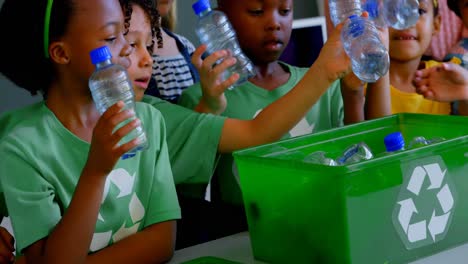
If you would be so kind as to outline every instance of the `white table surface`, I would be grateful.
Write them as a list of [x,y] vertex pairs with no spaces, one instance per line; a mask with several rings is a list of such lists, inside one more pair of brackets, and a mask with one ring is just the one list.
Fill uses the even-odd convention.
[[[233,235],[201,244],[186,248],[176,251],[174,257],[169,263],[174,264],[185,262],[199,257],[210,256],[218,257],[229,260],[247,264],[267,264],[265,263],[254,259],[251,248],[250,239],[248,232],[245,232]],[[412,262],[411,264],[468,264],[468,243],[458,247],[444,251],[434,255]]]

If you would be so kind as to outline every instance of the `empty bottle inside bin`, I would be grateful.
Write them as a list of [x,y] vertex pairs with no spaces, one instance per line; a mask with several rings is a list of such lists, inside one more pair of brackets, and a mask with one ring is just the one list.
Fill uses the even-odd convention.
[[426,139],[426,138],[422,136],[418,136],[418,137],[413,138],[408,145],[408,149],[412,149],[425,146],[432,144],[441,142],[445,140],[443,137],[435,137],[430,139]]
[[363,142],[361,142],[351,146],[344,151],[341,157],[337,158],[337,163],[340,165],[345,165],[355,163],[366,160],[371,160],[374,156],[371,150],[368,146],[368,145]]
[[336,166],[338,165],[334,159],[327,157],[327,156],[326,152],[322,151],[318,151],[310,154],[303,158],[303,161],[307,163],[318,164],[330,166]]

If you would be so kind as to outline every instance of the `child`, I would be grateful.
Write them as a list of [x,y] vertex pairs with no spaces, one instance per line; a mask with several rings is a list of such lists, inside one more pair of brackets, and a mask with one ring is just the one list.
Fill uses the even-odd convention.
[[[225,92],[226,99],[229,104],[221,115],[235,118],[250,119],[263,112],[264,107],[285,95],[297,83],[304,80],[305,69],[291,66],[277,60],[289,41],[292,27],[292,0],[284,1],[219,0],[217,8],[226,13],[236,31],[241,48],[252,61],[258,73],[247,83]],[[297,136],[313,132],[322,131],[343,125],[344,117],[344,107],[350,109],[346,114],[354,114],[362,111],[364,104],[362,89],[355,91],[341,90],[347,93],[343,96],[346,100],[344,106],[343,101],[339,81],[335,81],[327,91],[308,111],[305,117],[282,138]],[[222,211],[216,214],[226,217],[220,222],[232,224],[233,228],[226,233],[222,230],[220,236],[242,231],[246,229],[244,209],[236,169],[233,163],[232,155],[223,155],[217,167],[215,183],[220,185],[219,190]],[[197,107],[200,100],[205,101],[199,86],[195,85],[184,91],[178,103],[192,109]],[[193,63],[198,68],[201,76],[210,71],[212,62],[207,60],[202,61],[200,57],[203,50],[196,50],[192,58]],[[364,119],[362,115],[356,115],[357,118],[346,120],[353,123]],[[311,80],[309,89],[316,90],[315,82]],[[283,110],[294,108],[295,104],[288,104]],[[201,86],[205,86],[202,79]]]
[[[181,218],[170,167],[165,138],[165,127],[161,114],[149,105],[137,103],[135,110],[139,117],[114,132],[116,125],[136,114],[123,109],[123,102],[116,103],[101,116],[94,105],[88,86],[88,80],[94,68],[89,58],[89,51],[106,44],[112,52],[114,62],[128,67],[130,63],[128,56],[132,50],[124,38],[124,24],[123,13],[117,0],[100,0],[28,1],[6,0],[0,12],[0,33],[16,41],[2,41],[1,48],[10,51],[3,56],[0,65],[1,73],[20,86],[32,92],[42,92],[45,96],[45,101],[9,114],[8,119],[17,124],[0,139],[0,181],[17,242],[17,252],[24,254],[28,263],[81,263],[85,262],[108,263],[159,263],[168,261],[173,254],[175,235],[175,219]],[[143,123],[148,135],[149,149],[130,159],[122,160],[121,155],[136,146],[137,140],[121,145],[117,145],[120,139],[139,124]]]
[[[348,61],[342,52],[341,46],[336,47],[338,34],[333,34],[323,49],[320,57],[305,77],[305,81],[300,83],[288,95],[269,106],[253,120],[241,120],[196,113],[187,109],[148,96],[142,97],[147,85],[147,78],[151,73],[151,58],[147,51],[147,47],[150,43],[150,23],[144,23],[139,12],[132,12],[129,31],[127,38],[135,50],[131,55],[132,64],[128,71],[134,80],[135,95],[137,99],[151,104],[161,111],[165,118],[167,126],[169,152],[182,210],[182,220],[178,223],[177,246],[179,248],[195,244],[209,239],[205,231],[210,224],[210,215],[209,205],[203,199],[207,183],[211,177],[217,151],[227,153],[237,149],[269,142],[277,139],[292,127],[313,104],[331,82],[327,81],[323,84],[320,78],[315,79],[317,86],[315,91],[308,88],[307,83],[312,81],[309,76],[317,74],[319,69],[326,72],[324,77],[328,75],[331,81],[341,76],[343,66],[349,67]],[[206,60],[213,63],[225,55],[225,52],[217,52],[209,56]],[[219,75],[229,64],[223,63],[213,68]],[[227,80],[214,88],[228,87],[231,80]],[[284,109],[286,105],[297,104],[295,108]],[[340,61],[340,64],[328,63],[334,61]],[[270,129],[260,129],[266,126]]]
[[[154,62],[152,76],[155,81],[151,83],[150,87],[147,91],[147,94],[158,97],[171,102],[176,103],[183,90],[199,81],[199,77],[197,71],[191,63],[190,58],[195,49],[192,43],[184,37],[172,32],[173,28],[163,28],[161,31],[162,43],[159,47],[155,46],[152,53]],[[174,25],[176,21],[175,10],[176,0],[154,0],[158,5],[158,10],[163,18],[163,22],[167,20],[167,25]]]
[[416,113],[439,114],[450,114],[451,110],[451,103],[443,102],[438,102],[426,99],[421,95],[417,94],[413,81],[414,75],[419,68],[429,68],[440,64],[439,62],[431,61],[420,61],[423,55],[430,43],[432,36],[439,30],[441,17],[438,13],[438,8],[437,0],[419,0],[419,8],[420,16],[415,26],[405,30],[389,29],[390,61],[390,82],[392,113],[411,112]]
[[[468,36],[462,39],[458,43],[452,47],[449,53],[445,58],[447,61],[454,57],[458,58],[462,66],[468,69]],[[465,29],[468,29],[468,0],[448,0],[448,5],[451,10],[461,19],[462,19]]]
[[[204,160],[209,161],[209,155],[194,155],[194,150],[198,150],[198,142],[210,142],[205,150],[209,152],[213,149],[223,152],[229,152],[235,149],[268,142],[276,139],[291,127],[297,121],[325,90],[333,80],[349,72],[349,62],[343,52],[339,38],[339,31],[334,36],[330,37],[319,58],[306,76],[320,75],[322,78],[316,78],[317,90],[312,91],[307,87],[306,83],[311,81],[310,78],[305,78],[307,82],[301,83],[283,99],[276,102],[254,120],[249,121],[228,119],[197,114],[190,111],[154,98],[146,99],[159,109],[164,112],[167,120],[175,120],[167,127],[172,139],[169,144],[171,150],[170,155],[175,169],[180,177],[175,176],[176,182],[181,183],[196,183],[203,182],[206,186],[207,178],[190,177],[200,171],[209,170],[210,165],[202,162]],[[133,73],[136,97],[141,99],[144,90],[147,86],[148,77],[151,73],[150,58],[146,57],[140,61],[135,59],[131,66],[140,67],[147,70]],[[153,42],[149,40],[131,43],[135,48],[135,54],[142,54],[137,52],[137,44],[145,48]],[[288,105],[290,101],[297,103],[296,108],[283,111],[283,105]],[[262,126],[272,127],[261,134],[254,133]],[[211,137],[206,131],[215,130]],[[277,116],[277,121],[273,122],[272,116]],[[150,35],[151,30],[147,30],[146,36]],[[22,116],[28,116],[27,110]],[[336,64],[329,61],[340,61]],[[10,119],[10,124],[16,121]],[[194,165],[192,170],[186,170]],[[134,35],[129,33],[128,38]],[[5,118],[9,120],[9,114]],[[132,76],[131,67],[129,71]],[[18,114],[17,110],[13,115]]]

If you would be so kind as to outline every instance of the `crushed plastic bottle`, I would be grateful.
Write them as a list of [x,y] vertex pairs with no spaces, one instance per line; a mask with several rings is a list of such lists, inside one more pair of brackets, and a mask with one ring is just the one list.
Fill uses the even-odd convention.
[[306,156],[303,160],[304,162],[308,163],[325,165],[330,166],[336,166],[338,165],[336,161],[334,159],[327,157],[325,152],[323,151],[316,151]]
[[441,142],[445,140],[445,138],[439,137],[435,137],[430,139],[426,139],[426,138],[422,136],[418,136],[418,137],[413,138],[408,145],[408,149],[412,149],[429,145]]
[[340,165],[345,165],[359,162],[365,160],[369,160],[373,158],[374,156],[368,145],[363,142],[360,142],[349,147],[343,152],[342,156],[336,159],[339,166]]

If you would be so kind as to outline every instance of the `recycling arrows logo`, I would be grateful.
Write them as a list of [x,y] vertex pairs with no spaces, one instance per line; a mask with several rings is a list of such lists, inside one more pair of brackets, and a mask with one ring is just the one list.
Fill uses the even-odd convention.
[[[110,241],[116,242],[137,232],[145,215],[145,209],[142,203],[134,191],[135,179],[135,175],[131,175],[124,169],[120,168],[112,171],[108,176],[105,183],[104,192],[101,203],[103,205],[109,193],[111,184],[115,185],[119,191],[118,195],[114,197],[114,202],[113,206],[124,206],[128,208],[128,212],[131,222],[131,227],[125,227],[129,224],[127,222],[123,222],[119,229],[114,234],[111,230],[104,232],[97,232],[93,234],[93,238],[90,247],[90,251],[95,252],[109,245]],[[107,222],[100,212],[98,216],[98,221]],[[126,199],[118,199],[131,196],[128,204],[122,203]]]
[[443,239],[450,226],[450,223],[453,216],[455,205],[454,187],[448,174],[444,163],[440,157],[437,162],[425,163],[418,163],[424,165],[411,166],[410,174],[406,175],[401,191],[393,213],[393,220],[395,227],[407,249],[412,249],[435,243]]

